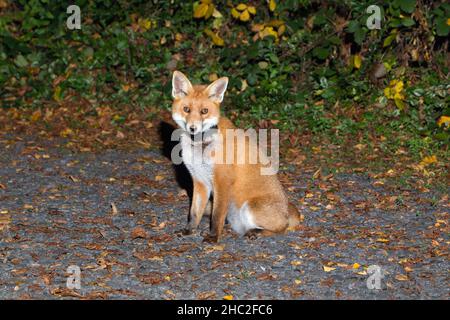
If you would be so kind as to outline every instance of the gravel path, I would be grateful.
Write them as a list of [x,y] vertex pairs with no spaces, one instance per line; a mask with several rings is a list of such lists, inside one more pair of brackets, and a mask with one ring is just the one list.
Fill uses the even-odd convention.
[[[293,165],[283,169],[282,181],[288,184],[289,196],[305,217],[302,226],[287,235],[253,240],[237,237],[228,228],[222,241],[216,245],[202,243],[202,235],[177,236],[175,232],[184,226],[190,199],[176,181],[171,163],[157,150],[109,151],[98,153],[73,153],[55,145],[40,147],[29,141],[13,141],[4,137],[0,143],[0,299],[35,298],[53,299],[61,297],[147,299],[220,299],[229,294],[235,299],[449,299],[448,225],[449,209],[448,203],[432,193],[423,193],[412,190],[400,190],[396,193],[363,174],[336,175],[327,181],[312,184],[310,172],[297,173]],[[72,265],[79,266],[81,271],[81,289],[66,288],[67,268]],[[371,275],[366,268],[378,264],[383,274],[379,289],[368,290],[367,280]],[[208,218],[201,223],[202,233],[208,229]]]

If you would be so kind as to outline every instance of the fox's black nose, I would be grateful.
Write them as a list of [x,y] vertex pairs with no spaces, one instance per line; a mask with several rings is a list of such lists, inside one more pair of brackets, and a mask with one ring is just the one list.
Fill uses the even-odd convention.
[[191,125],[189,128],[192,134],[193,133],[196,131],[197,127],[195,125]]

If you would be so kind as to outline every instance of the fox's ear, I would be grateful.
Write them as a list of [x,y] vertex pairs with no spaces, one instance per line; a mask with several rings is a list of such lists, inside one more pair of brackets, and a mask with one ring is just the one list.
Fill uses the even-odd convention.
[[173,98],[178,99],[185,97],[192,89],[192,84],[184,74],[178,71],[174,71],[172,81],[172,94]]
[[217,103],[221,103],[223,100],[225,91],[226,91],[228,83],[228,79],[227,77],[223,77],[218,79],[212,83],[206,88],[208,95],[209,99]]

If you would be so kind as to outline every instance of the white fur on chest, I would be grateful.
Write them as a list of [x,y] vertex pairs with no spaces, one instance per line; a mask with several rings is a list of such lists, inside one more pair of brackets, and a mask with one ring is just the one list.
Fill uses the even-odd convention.
[[[214,159],[210,157],[209,153],[204,151],[204,149],[201,144],[192,146],[190,137],[186,135],[181,136],[182,150],[182,155],[183,161],[185,165],[189,171],[193,179],[197,180],[201,182],[211,191],[213,190],[213,181],[214,163]],[[217,142],[213,139],[211,144],[215,144]]]

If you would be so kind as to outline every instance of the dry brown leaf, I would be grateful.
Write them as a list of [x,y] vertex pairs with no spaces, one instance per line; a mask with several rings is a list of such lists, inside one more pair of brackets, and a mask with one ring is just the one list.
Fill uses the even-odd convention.
[[116,215],[118,214],[118,210],[115,204],[113,202],[110,204],[111,208],[112,212],[111,211],[112,215]]
[[399,274],[398,273],[395,277],[396,280],[401,281],[407,281],[409,280],[407,275]]
[[131,233],[131,238],[133,239],[140,238],[144,238],[144,239],[148,237],[146,230],[141,227],[137,227],[133,229]]
[[71,174],[69,177],[72,181],[76,183],[77,182],[79,182],[79,180],[73,176]]

